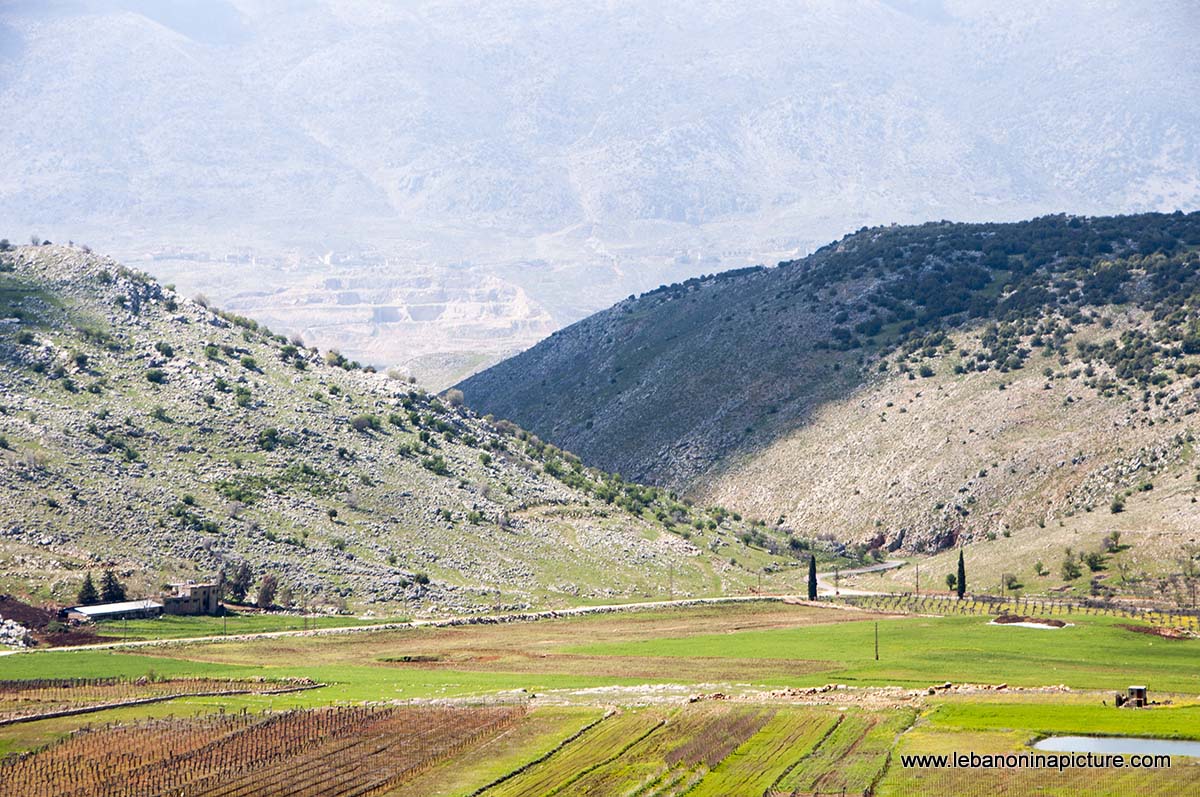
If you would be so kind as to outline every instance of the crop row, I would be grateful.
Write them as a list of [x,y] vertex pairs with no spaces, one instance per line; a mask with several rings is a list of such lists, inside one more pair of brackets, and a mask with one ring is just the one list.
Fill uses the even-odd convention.
[[1193,630],[1200,630],[1200,617],[1196,610],[1147,608],[1121,603],[1079,602],[1039,598],[1016,597],[1007,599],[968,596],[962,599],[944,596],[926,596],[907,593],[859,596],[842,596],[839,601],[863,608],[893,612],[980,615],[1017,614],[1031,616],[1098,616],[1125,617],[1163,626]]
[[229,797],[256,795],[365,795],[380,793],[447,757],[458,755],[519,720],[525,710],[515,707],[479,708],[433,707],[334,707],[261,714],[210,715],[191,719],[161,719],[79,732],[38,752],[0,762],[0,780],[13,795],[124,797],[163,795]]
[[40,679],[0,681],[0,723],[19,718],[29,717],[88,706],[103,706],[172,695],[227,694],[245,692],[268,692],[295,686],[296,682],[246,681],[229,679],[177,678],[159,680],[142,678],[136,680],[110,678],[106,679]]

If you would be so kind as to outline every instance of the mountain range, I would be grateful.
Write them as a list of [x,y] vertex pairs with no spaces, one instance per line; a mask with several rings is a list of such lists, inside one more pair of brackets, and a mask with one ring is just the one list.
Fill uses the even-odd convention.
[[1185,2],[1072,4],[1069,11],[1041,3],[976,4],[951,0],[817,0],[740,5],[716,2],[463,3],[446,0],[399,4],[353,0],[8,0],[0,4],[0,214],[9,237],[83,241],[195,294],[381,368],[399,364],[437,390],[627,295],[705,273],[795,258],[858,226],[942,219],[1003,221],[1062,211],[1095,214],[1193,208],[1200,196],[1200,167],[1195,6]]

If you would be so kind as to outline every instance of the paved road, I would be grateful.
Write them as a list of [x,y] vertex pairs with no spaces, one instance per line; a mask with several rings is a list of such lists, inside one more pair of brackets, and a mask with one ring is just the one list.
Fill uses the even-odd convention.
[[[818,594],[827,595],[869,595],[886,594],[878,591],[852,589],[840,587],[836,590],[830,582],[832,574],[827,572],[818,574],[817,578],[818,584]],[[890,560],[881,563],[864,567],[844,570],[839,571],[839,577],[843,578],[851,576],[884,571],[897,568],[906,563],[898,560]]]

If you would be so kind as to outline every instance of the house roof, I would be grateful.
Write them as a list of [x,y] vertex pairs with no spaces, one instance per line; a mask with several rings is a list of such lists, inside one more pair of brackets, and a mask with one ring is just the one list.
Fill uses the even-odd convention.
[[140,600],[91,605],[73,607],[69,610],[90,617],[98,617],[110,614],[115,614],[157,608],[162,608],[162,603],[150,600]]

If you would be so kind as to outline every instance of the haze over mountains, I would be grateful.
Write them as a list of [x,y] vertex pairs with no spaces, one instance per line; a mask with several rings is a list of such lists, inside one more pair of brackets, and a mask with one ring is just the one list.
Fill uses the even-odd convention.
[[1050,212],[1105,213],[1195,208],[1199,194],[1197,10],[1189,3],[996,4],[852,1],[739,5],[683,3],[425,3],[98,0],[18,2],[0,3],[0,175],[0,211],[5,233],[84,241],[272,326],[377,365],[405,364],[439,387],[624,296],[701,273],[794,257],[861,225],[934,219],[1004,220]]

